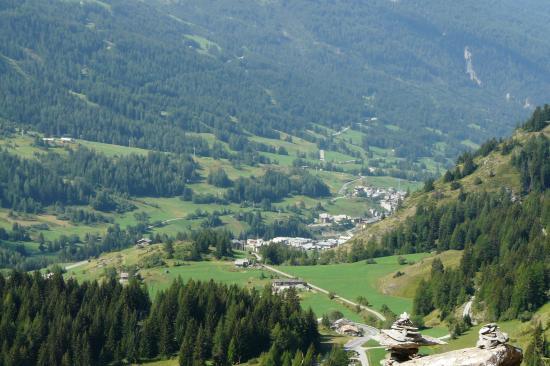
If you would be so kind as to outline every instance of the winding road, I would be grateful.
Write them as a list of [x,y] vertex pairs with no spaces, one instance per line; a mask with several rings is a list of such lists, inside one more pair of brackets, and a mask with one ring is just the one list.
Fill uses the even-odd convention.
[[380,332],[377,328],[365,324],[359,323],[353,323],[357,326],[362,329],[363,333],[362,337],[353,338],[344,345],[344,349],[347,351],[355,351],[358,355],[357,359],[360,361],[362,366],[369,366],[368,358],[366,353],[366,349],[362,345],[372,338],[372,337]]
[[[369,312],[381,320],[383,321],[387,320],[385,316],[379,312],[363,305],[357,303],[345,298],[335,294],[333,298],[342,302],[348,304],[352,306],[359,306],[361,310]],[[264,264],[259,264],[264,268],[270,271],[278,274],[285,277],[290,278],[294,278],[296,277],[271,266]],[[329,291],[311,283],[307,282],[307,286],[314,290],[324,294],[329,295]],[[256,253],[253,253],[260,262],[261,260],[260,255]]]

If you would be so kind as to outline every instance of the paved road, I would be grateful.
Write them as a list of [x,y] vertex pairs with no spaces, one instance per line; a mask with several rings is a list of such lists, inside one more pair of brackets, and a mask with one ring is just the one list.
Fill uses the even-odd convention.
[[[361,309],[369,312],[384,322],[386,320],[385,316],[375,310],[362,305],[356,303],[348,299],[342,297],[338,295],[335,295],[334,298],[335,299],[353,306],[359,306]],[[265,264],[261,264],[262,267],[268,270],[288,278],[296,278],[290,274],[284,272],[271,266]],[[330,294],[328,290],[321,288],[313,284],[308,282],[307,285],[314,290],[327,295]],[[258,260],[262,260],[258,253],[254,253],[254,254]]]
[[345,191],[349,185],[355,182],[364,178],[365,177],[361,176],[360,177],[351,181],[344,183],[337,193],[338,196],[343,196]]
[[366,349],[361,346],[375,335],[379,333],[379,329],[360,323],[355,323],[356,326],[360,327],[363,331],[363,337],[354,338],[349,341],[343,346],[346,351],[353,351],[358,354],[358,358],[362,366],[369,366],[368,358],[366,353]]

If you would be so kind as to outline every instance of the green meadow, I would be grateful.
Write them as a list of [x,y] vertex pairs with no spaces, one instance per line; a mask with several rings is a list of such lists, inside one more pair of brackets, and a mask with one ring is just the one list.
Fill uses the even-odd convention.
[[[364,296],[375,309],[379,309],[384,303],[394,312],[398,314],[405,311],[410,312],[412,309],[412,299],[408,298],[386,295],[382,290],[378,288],[378,280],[383,277],[406,267],[408,265],[398,265],[398,256],[391,256],[376,259],[376,264],[368,264],[364,261],[353,263],[348,263],[329,265],[307,266],[279,266],[278,269],[303,279],[326,290],[331,291],[343,297],[353,301],[359,296]],[[408,260],[417,261],[430,255],[429,254],[422,253],[418,254],[404,255]]]

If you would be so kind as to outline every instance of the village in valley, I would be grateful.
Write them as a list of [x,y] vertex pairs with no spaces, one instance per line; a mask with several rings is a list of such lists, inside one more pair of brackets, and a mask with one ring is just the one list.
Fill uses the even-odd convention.
[[249,250],[256,253],[260,252],[261,247],[272,244],[278,244],[287,245],[293,248],[309,251],[321,251],[331,249],[339,246],[350,240],[353,236],[354,232],[360,229],[364,229],[369,225],[381,220],[393,214],[407,195],[407,192],[391,188],[383,188],[359,185],[352,188],[346,195],[348,198],[359,197],[368,199],[379,206],[381,209],[370,208],[366,211],[364,216],[358,217],[354,217],[344,214],[333,215],[325,212],[319,214],[315,222],[309,225],[310,228],[316,230],[319,234],[317,238],[292,237],[277,237],[267,240],[260,238],[250,238],[243,240],[233,240],[233,246],[245,250]]

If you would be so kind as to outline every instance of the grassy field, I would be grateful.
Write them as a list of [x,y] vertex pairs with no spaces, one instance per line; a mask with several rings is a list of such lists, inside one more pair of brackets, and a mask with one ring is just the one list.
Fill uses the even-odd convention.
[[[399,265],[396,256],[375,259],[377,263],[368,265],[363,261],[355,263],[319,266],[280,266],[279,269],[293,275],[304,279],[320,287],[354,301],[359,296],[365,296],[374,308],[378,309],[384,304],[388,305],[392,311],[399,314],[404,311],[411,312],[412,302],[410,298],[401,297],[385,294],[383,289],[378,289],[378,280],[386,275],[399,271],[406,271],[409,265]],[[403,256],[409,260],[417,261],[421,259],[429,256],[429,254],[414,254]]]
[[334,311],[339,311],[347,318],[351,320],[359,322],[365,321],[362,315],[352,310],[338,302],[330,299],[327,295],[315,292],[309,291],[311,292],[302,292],[300,295],[302,307],[305,309],[311,308],[319,318],[320,317],[325,314],[329,314]]
[[[190,279],[204,281],[212,280],[228,284],[237,284],[242,286],[260,288],[270,283],[270,272],[264,272],[265,278],[260,278],[262,271],[253,269],[236,269],[232,260],[223,261],[219,260],[209,260],[197,262],[164,259],[166,265],[150,268],[141,268],[139,274],[148,288],[149,292],[153,295],[169,286],[175,279],[180,278],[185,281]],[[91,260],[84,265],[67,271],[66,277],[71,277],[80,281],[91,280],[100,280],[105,277],[107,268],[113,268],[119,273],[130,268],[140,267],[144,257],[156,255],[163,255],[161,244],[142,249],[134,247],[117,252],[103,254],[99,258]],[[236,252],[240,256],[244,256],[244,252]]]
[[132,366],[144,365],[151,366],[179,366],[179,363],[178,359],[174,358],[172,359],[162,360],[149,362],[136,364],[132,364]]
[[[211,260],[199,262],[186,262],[165,259],[166,265],[152,268],[143,268],[139,272],[151,295],[155,296],[157,292],[166,289],[177,278],[187,281],[191,279],[199,281],[207,281],[212,280],[227,284],[235,284],[241,286],[260,289],[270,284],[272,279],[278,277],[267,271],[253,268],[241,269],[235,267],[232,260],[223,261],[219,260]],[[131,248],[118,252],[103,254],[97,259],[93,259],[83,265],[68,271],[65,276],[76,279],[80,282],[87,280],[104,280],[108,268],[113,268],[119,273],[139,264],[144,257],[162,253],[162,245],[153,245],[145,249]],[[357,321],[363,321],[362,315],[357,313],[340,303],[329,299],[328,295],[312,292],[300,292],[301,302],[304,309],[311,308],[318,317],[336,310],[341,312],[350,319]],[[246,252],[236,251],[237,258],[246,256]]]
[[[395,312],[411,311],[412,300],[408,298],[385,294],[378,286],[379,279],[398,270],[405,271],[413,266],[408,265],[402,266],[397,263],[397,256],[378,258],[376,264],[367,265],[363,262],[322,266],[280,266],[282,270],[307,280],[314,284],[338,294],[351,300],[355,300],[360,295],[365,296],[374,307],[378,309],[385,303]],[[271,273],[264,271],[264,276],[261,276],[262,271],[254,269],[236,269],[231,261],[218,261],[214,260],[199,262],[192,262],[176,263],[182,261],[165,260],[166,265],[149,269],[145,268],[140,270],[140,274],[152,294],[166,288],[175,279],[180,277],[185,281],[191,279],[206,281],[210,279],[224,283],[233,283],[248,287],[260,288],[268,284]],[[119,272],[126,268],[137,265],[144,256],[148,256],[158,253],[162,254],[162,248],[159,244],[146,249],[129,248],[120,252],[105,254],[83,266],[71,270],[66,274],[81,281],[87,279],[100,279],[106,274],[106,268],[113,267]],[[363,320],[362,316],[321,294],[313,293],[304,293],[303,297],[304,307],[310,307],[319,315],[338,309],[354,320]],[[406,255],[409,260],[419,260],[427,256],[427,254]]]
[[387,353],[384,348],[375,348],[371,349],[367,349],[367,356],[369,361],[369,365],[373,365],[374,366],[380,365],[380,361],[384,359],[386,357]]
[[393,277],[393,272],[379,279],[377,286],[383,289],[386,294],[402,297],[413,298],[417,287],[421,279],[429,277],[432,263],[435,258],[439,258],[447,269],[447,267],[453,268],[458,266],[462,255],[462,251],[450,250],[434,256],[422,259],[413,265],[407,266],[400,270],[404,275],[397,277]]

